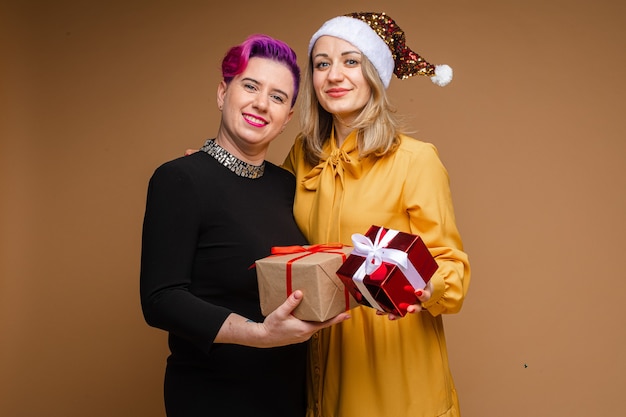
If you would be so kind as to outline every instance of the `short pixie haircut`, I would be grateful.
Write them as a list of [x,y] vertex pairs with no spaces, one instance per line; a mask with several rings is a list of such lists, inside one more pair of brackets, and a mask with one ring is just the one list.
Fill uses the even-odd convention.
[[270,59],[283,64],[287,66],[292,74],[294,82],[294,93],[291,103],[292,108],[295,103],[298,95],[300,83],[300,69],[297,63],[297,58],[296,54],[292,48],[284,42],[263,34],[255,34],[248,37],[244,42],[229,49],[222,62],[222,72],[223,78],[226,83],[230,83],[234,77],[242,73],[246,68],[250,58],[256,57]]

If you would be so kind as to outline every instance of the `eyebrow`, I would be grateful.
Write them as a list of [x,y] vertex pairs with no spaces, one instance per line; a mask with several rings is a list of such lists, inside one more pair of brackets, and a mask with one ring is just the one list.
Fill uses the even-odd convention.
[[[342,56],[353,54],[363,55],[361,54],[363,53],[357,50],[350,50],[348,51],[342,52],[341,55]],[[311,58],[324,57],[326,57],[330,56],[326,53],[319,53],[315,55]]]
[[[257,85],[262,85],[262,83],[257,80],[253,78],[247,77],[243,78],[242,77],[241,81],[249,81]],[[280,89],[275,89],[272,91],[274,91],[285,96],[288,100],[290,98],[289,94]]]

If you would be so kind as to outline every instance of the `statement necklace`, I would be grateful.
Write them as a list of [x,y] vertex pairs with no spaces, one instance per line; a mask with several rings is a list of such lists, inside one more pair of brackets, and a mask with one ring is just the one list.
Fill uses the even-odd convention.
[[260,165],[253,165],[239,159],[217,144],[214,139],[208,139],[200,149],[213,157],[224,166],[233,172],[237,175],[242,177],[254,179],[262,177],[264,173],[265,161]]

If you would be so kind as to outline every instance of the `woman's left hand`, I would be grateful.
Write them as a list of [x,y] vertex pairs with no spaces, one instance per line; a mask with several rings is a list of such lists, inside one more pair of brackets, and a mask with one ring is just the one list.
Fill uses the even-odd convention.
[[[432,287],[430,281],[423,290],[415,290],[415,294],[419,302],[419,303],[411,305],[407,307],[407,313],[412,314],[418,312],[420,312],[425,309],[422,304],[430,299],[432,292]],[[377,311],[376,314],[381,315],[387,315],[389,320],[395,320],[402,317],[394,314],[388,313],[381,311]]]

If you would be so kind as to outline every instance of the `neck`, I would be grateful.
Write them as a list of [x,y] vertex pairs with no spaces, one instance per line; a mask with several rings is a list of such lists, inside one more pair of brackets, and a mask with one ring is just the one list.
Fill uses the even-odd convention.
[[347,137],[354,129],[350,125],[346,123],[338,116],[334,114],[334,134],[336,143],[339,148],[343,143]]

